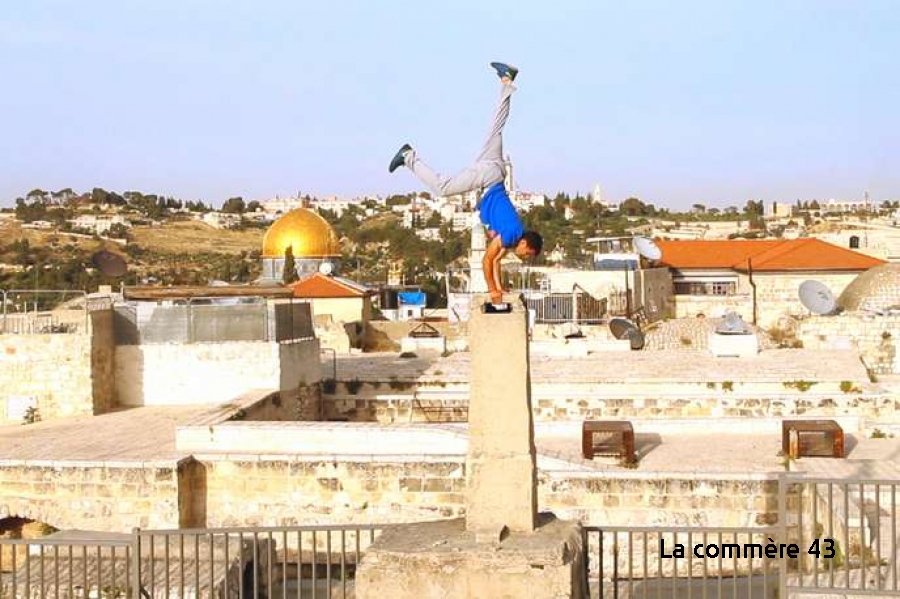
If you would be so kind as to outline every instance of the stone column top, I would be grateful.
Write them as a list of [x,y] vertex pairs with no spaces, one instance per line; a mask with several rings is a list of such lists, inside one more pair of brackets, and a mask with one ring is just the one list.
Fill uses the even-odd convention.
[[[524,299],[521,293],[511,292],[502,294],[501,303],[509,304],[512,308],[512,312],[527,312]],[[472,296],[470,307],[470,315],[483,314],[482,307],[486,304],[492,304],[490,294],[486,293],[477,293]]]

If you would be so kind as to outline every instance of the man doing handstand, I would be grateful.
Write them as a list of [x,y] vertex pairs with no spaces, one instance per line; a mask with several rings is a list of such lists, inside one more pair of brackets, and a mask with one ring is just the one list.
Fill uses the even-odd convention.
[[504,289],[501,282],[501,260],[510,249],[521,259],[531,258],[540,253],[543,243],[541,236],[535,231],[525,230],[517,212],[510,199],[504,184],[506,169],[502,154],[502,132],[509,115],[511,96],[516,89],[513,82],[519,70],[505,63],[491,63],[501,81],[501,95],[490,133],[474,165],[451,177],[441,176],[419,159],[416,153],[409,144],[404,144],[396,154],[389,165],[389,172],[393,172],[401,166],[406,166],[437,196],[446,196],[460,194],[475,190],[485,190],[477,205],[482,223],[488,228],[491,240],[487,247],[483,261],[483,271],[492,303],[501,302]]

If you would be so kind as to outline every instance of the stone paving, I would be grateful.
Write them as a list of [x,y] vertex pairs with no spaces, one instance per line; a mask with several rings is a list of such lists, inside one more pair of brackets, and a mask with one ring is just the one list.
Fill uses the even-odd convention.
[[[737,383],[748,382],[817,381],[868,383],[869,377],[857,354],[850,350],[779,349],[765,351],[752,358],[732,358],[714,357],[704,351],[675,350],[627,352],[606,352],[580,357],[531,356],[531,382],[699,382],[727,380]],[[337,379],[368,381],[439,379],[445,382],[467,382],[470,366],[469,353],[455,353],[443,358],[437,355],[404,359],[393,353],[340,355],[337,360]],[[331,372],[332,362],[325,362],[323,368],[326,375]]]

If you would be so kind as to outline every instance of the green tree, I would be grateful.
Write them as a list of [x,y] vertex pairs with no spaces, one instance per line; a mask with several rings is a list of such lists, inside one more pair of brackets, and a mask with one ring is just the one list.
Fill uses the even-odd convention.
[[284,284],[288,284],[297,280],[298,278],[296,271],[296,266],[295,259],[293,254],[292,245],[289,245],[285,250],[283,271],[282,276],[282,280]]
[[621,212],[629,216],[642,216],[648,214],[647,206],[637,198],[633,197],[630,197],[621,203],[620,210]]
[[227,200],[223,205],[222,212],[228,213],[241,214],[246,210],[246,206],[242,197],[232,197]]
[[764,211],[763,203],[761,200],[759,201],[748,200],[745,205],[744,212],[750,217],[758,217],[762,215]]
[[39,188],[36,188],[28,192],[26,196],[27,199],[34,202],[43,201],[47,193]]
[[92,189],[91,196],[91,202],[97,205],[102,204],[106,204],[108,200],[108,192],[101,188],[97,187]]
[[433,211],[425,223],[425,227],[429,228],[440,227],[442,222],[440,213],[436,211]]

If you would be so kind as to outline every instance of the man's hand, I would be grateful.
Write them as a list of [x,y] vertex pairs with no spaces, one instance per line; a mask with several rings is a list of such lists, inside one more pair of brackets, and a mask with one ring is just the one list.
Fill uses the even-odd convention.
[[491,303],[497,304],[502,302],[502,290],[490,290]]

